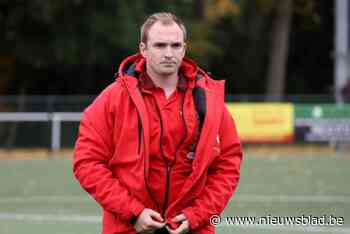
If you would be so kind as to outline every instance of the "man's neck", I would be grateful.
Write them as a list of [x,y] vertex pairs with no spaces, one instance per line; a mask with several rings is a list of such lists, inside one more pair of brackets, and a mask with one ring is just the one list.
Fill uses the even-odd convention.
[[149,76],[156,86],[163,89],[167,98],[174,92],[177,86],[178,80],[179,78],[177,73],[176,75],[176,73],[169,76],[160,76],[147,71],[147,75]]

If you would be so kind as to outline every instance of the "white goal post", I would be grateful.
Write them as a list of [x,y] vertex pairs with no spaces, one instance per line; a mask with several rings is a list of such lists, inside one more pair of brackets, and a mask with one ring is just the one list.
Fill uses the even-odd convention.
[[51,112],[53,113],[45,112],[0,112],[0,122],[51,122],[51,147],[50,145],[52,151],[56,151],[61,149],[61,122],[79,122],[82,117],[82,113],[78,112]]

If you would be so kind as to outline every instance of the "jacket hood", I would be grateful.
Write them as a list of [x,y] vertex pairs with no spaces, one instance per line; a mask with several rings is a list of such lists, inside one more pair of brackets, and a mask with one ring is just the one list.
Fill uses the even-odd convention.
[[[132,55],[124,59],[120,65],[118,70],[118,74],[122,76],[128,75],[129,76],[137,77],[138,74],[144,72],[146,69],[146,61],[144,57],[139,53]],[[194,80],[197,74],[200,73],[204,76],[205,74],[195,63],[195,62],[190,59],[185,57],[182,62],[180,66],[180,71],[187,79]]]

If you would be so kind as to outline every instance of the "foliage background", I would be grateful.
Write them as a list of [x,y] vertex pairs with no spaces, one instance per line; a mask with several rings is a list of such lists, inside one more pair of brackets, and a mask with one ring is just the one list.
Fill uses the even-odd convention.
[[[0,95],[91,94],[96,94],[113,81],[113,72],[123,58],[137,51],[140,26],[149,14],[159,11],[171,11],[181,17],[186,23],[189,33],[189,46],[188,55],[199,63],[201,67],[212,74],[215,79],[225,79],[227,83],[227,94],[265,94],[269,92],[267,87],[276,83],[276,79],[284,82],[277,92],[283,94],[331,94],[333,85],[333,60],[332,56],[334,31],[333,20],[334,1],[322,0],[179,0],[158,1],[154,0],[60,0],[0,0]],[[276,37],[275,27],[286,18],[287,14],[278,14],[279,5],[285,2],[291,2],[286,11],[291,12],[290,23],[284,26],[289,28],[287,45],[288,50],[277,57],[281,62],[285,57],[286,63],[281,65],[271,64],[271,57],[276,56],[272,50],[273,44]],[[273,82],[268,77],[282,66],[284,70]]]

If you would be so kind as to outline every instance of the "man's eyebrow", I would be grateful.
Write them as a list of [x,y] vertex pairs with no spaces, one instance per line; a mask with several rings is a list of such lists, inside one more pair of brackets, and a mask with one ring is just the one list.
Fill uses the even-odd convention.
[[180,41],[170,42],[162,42],[158,41],[157,43],[157,41],[152,44],[160,45],[158,44],[166,45],[181,44],[182,44],[184,43]]

